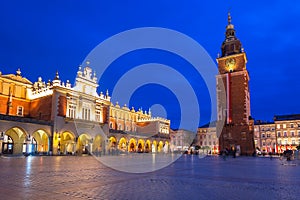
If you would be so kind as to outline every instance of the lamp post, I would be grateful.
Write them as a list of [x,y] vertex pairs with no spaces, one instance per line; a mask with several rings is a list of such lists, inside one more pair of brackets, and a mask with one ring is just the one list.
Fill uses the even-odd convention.
[[0,155],[2,155],[2,149],[4,137],[4,132],[1,132],[0,139]]

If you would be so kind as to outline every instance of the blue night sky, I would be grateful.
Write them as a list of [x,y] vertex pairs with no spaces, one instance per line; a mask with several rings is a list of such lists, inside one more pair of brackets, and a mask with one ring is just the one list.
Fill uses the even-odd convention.
[[[299,40],[300,36],[300,2],[295,0],[287,1],[244,1],[222,0],[206,1],[196,0],[184,1],[180,0],[164,1],[160,0],[144,1],[127,1],[123,0],[97,1],[76,1],[72,0],[58,1],[2,1],[0,8],[0,70],[3,74],[14,73],[17,68],[21,68],[22,74],[34,83],[40,75],[45,81],[53,79],[57,69],[62,80],[74,80],[79,66],[93,48],[106,39],[122,31],[142,27],[162,27],[175,30],[187,35],[195,40],[203,46],[214,60],[220,51],[220,47],[224,39],[225,28],[227,24],[227,13],[230,8],[232,18],[232,22],[235,26],[237,36],[241,41],[247,55],[248,61],[247,68],[250,74],[251,110],[254,119],[271,120],[275,114],[289,114],[300,113],[299,71],[300,63],[299,54],[300,44]],[[152,57],[159,63],[166,63],[177,68],[176,63],[180,63],[181,73],[191,77],[193,83],[193,72],[185,70],[185,62],[167,52],[146,50],[134,52],[120,58],[112,64],[120,69],[111,70],[110,78],[101,78],[99,90],[112,89],[113,81],[132,66],[138,64],[153,62]],[[174,121],[173,128],[176,128],[176,116],[179,111],[173,103],[177,104],[176,99],[169,103],[167,99],[174,99],[174,95],[165,88],[155,84],[151,87],[146,85],[138,89],[132,97],[131,103],[138,107],[146,108],[155,103],[163,103],[168,113],[167,117]],[[198,86],[192,83],[204,96],[208,93],[200,81]],[[200,124],[206,123],[209,118],[204,108]],[[152,93],[152,97],[143,98],[146,91]],[[207,97],[202,97],[204,102]]]

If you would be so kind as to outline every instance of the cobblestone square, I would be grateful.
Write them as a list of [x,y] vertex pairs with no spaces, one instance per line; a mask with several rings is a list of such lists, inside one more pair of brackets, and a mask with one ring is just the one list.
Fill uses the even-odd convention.
[[82,157],[72,156],[0,157],[0,175],[1,183],[0,187],[1,199],[228,199],[299,199],[300,179],[299,161],[286,162],[277,158],[237,157],[236,159],[229,157],[225,160],[221,157],[211,156],[203,158],[193,155],[184,155],[176,161],[165,168],[157,171],[146,173],[128,173],[116,171],[105,166],[92,156],[86,156]]

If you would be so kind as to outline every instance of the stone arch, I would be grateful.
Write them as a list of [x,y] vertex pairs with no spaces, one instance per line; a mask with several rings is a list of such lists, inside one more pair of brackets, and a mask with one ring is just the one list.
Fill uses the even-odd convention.
[[157,142],[155,139],[152,143],[151,149],[153,153],[157,152]]
[[101,134],[97,134],[94,139],[92,150],[92,152],[95,152],[99,153],[103,151],[105,147],[105,139]]
[[74,154],[75,150],[75,135],[70,131],[64,131],[61,133],[56,132],[54,135],[53,142],[53,147],[54,153],[63,154]]
[[162,152],[163,150],[163,145],[164,145],[163,141],[159,141],[159,143],[157,145],[157,152]]
[[121,137],[119,140],[118,149],[122,152],[126,152],[127,150],[127,141],[125,137]]
[[128,152],[136,152],[136,149],[137,143],[135,138],[131,138],[129,141],[128,150]]
[[145,142],[143,139],[138,139],[137,151],[140,152],[144,152]]
[[26,143],[29,136],[25,130],[21,128],[16,126],[17,127],[13,127],[5,131],[5,135],[8,136],[3,139],[5,139],[9,137],[11,138],[11,141],[4,142],[6,141],[4,140],[3,145],[4,149],[3,147],[4,154],[7,148],[10,149],[11,147],[11,150],[13,154],[19,154],[26,153],[27,149]]
[[168,153],[169,149],[169,142],[167,141],[166,140],[163,146],[163,151],[164,153]]
[[117,146],[117,140],[115,136],[111,136],[110,138],[109,136],[109,144],[108,142],[109,148],[116,148]]
[[83,154],[87,154],[91,153],[91,145],[90,145],[92,138],[89,134],[85,133],[81,134],[78,138],[77,143],[77,147],[76,149],[79,155]]
[[147,153],[152,152],[151,145],[151,143],[149,139],[147,141],[146,139],[145,146],[145,153]]
[[49,135],[46,131],[42,129],[37,129],[39,130],[34,131],[32,135],[32,143],[34,152],[48,152],[49,150],[49,139],[48,135]]

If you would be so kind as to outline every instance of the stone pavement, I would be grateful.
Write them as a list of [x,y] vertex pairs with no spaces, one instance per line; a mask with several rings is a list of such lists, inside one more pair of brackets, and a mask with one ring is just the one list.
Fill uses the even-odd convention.
[[276,158],[271,159],[267,158],[244,157],[221,159],[223,158],[215,156],[206,157],[201,159],[197,156],[188,155],[184,155],[175,162],[165,168],[154,172],[144,173],[127,173],[114,170],[105,166],[92,156],[78,157],[74,156],[32,157],[0,157],[0,199],[37,199],[41,200],[48,199],[140,199],[146,200],[151,199],[230,199],[300,199],[300,164],[295,161],[287,163]]

